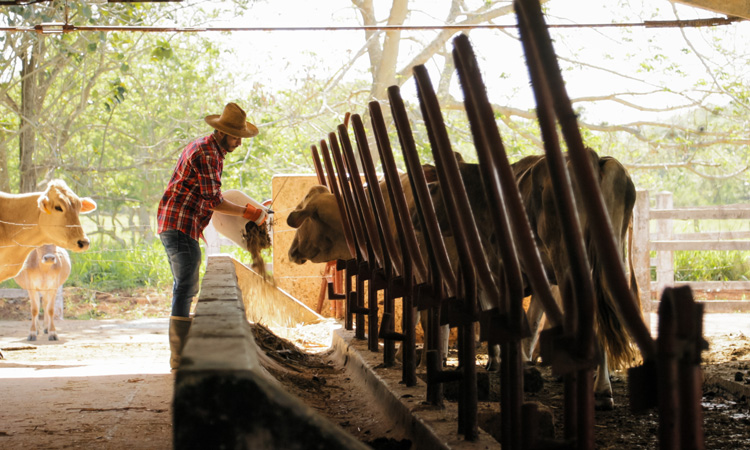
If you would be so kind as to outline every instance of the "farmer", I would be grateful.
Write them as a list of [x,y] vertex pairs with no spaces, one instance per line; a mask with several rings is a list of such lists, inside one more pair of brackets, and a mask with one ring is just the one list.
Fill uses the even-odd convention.
[[199,241],[214,211],[247,219],[262,225],[268,212],[251,204],[241,205],[233,203],[223,198],[221,190],[221,178],[225,156],[239,147],[243,138],[251,138],[258,134],[258,128],[246,120],[246,113],[235,103],[227,103],[221,115],[207,115],[204,121],[214,128],[213,134],[197,139],[187,145],[180,156],[158,208],[158,232],[167,254],[173,276],[172,308],[169,327],[169,339],[171,352],[170,365],[173,370],[179,367],[181,353],[191,324],[190,311],[193,297],[198,294],[201,257]]

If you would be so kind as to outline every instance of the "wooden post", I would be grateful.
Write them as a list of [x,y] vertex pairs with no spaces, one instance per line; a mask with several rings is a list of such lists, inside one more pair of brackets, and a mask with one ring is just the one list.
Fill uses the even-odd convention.
[[[657,269],[657,298],[661,298],[662,293],[665,287],[672,287],[674,284],[674,270],[673,251],[669,250],[657,251],[657,261],[656,265]],[[673,240],[673,219],[662,219],[657,221],[657,231],[659,240]],[[673,208],[673,197],[671,192],[664,191],[658,193],[656,197],[656,204],[657,209],[667,210]]]
[[636,201],[633,213],[633,238],[632,253],[631,257],[633,262],[635,277],[638,284],[639,295],[641,300],[643,316],[647,326],[651,328],[650,314],[653,310],[651,295],[650,250],[650,233],[649,224],[650,216],[649,212],[650,206],[649,192],[646,190],[637,190],[636,197]]

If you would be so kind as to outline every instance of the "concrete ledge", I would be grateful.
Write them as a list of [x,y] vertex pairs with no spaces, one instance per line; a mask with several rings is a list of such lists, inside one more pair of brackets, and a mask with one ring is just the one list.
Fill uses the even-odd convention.
[[480,429],[478,441],[473,442],[465,441],[457,432],[457,404],[447,403],[443,409],[425,403],[426,384],[419,378],[415,387],[407,387],[401,383],[401,370],[382,369],[382,353],[372,353],[367,348],[367,341],[354,339],[354,331],[335,330],[333,339],[334,357],[343,364],[352,376],[369,386],[370,391],[379,404],[386,409],[389,415],[411,435],[415,450],[432,450],[443,449],[478,450],[501,449],[500,444],[486,432]]
[[259,362],[259,351],[255,343],[250,324],[247,320],[233,260],[227,256],[213,256],[208,258],[207,267],[195,316],[182,357],[182,364],[176,374],[173,407],[174,449],[202,449],[216,448],[239,449],[276,449],[293,450],[302,449],[365,450],[369,448],[336,425],[325,419],[295,397],[287,393]]

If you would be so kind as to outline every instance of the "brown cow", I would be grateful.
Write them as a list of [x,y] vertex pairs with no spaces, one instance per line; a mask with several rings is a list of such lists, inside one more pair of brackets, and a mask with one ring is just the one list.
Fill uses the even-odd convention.
[[44,192],[21,194],[0,193],[0,282],[18,275],[26,259],[33,249],[44,244],[52,244],[78,252],[88,250],[90,242],[80,223],[79,214],[91,212],[96,209],[96,204],[91,198],[80,198],[61,180],[51,180]]
[[54,312],[56,293],[70,275],[71,269],[70,259],[67,250],[48,244],[32,250],[25,262],[21,271],[14,279],[20,287],[27,290],[29,294],[31,315],[31,325],[28,340],[32,341],[36,340],[38,332],[38,318],[41,293],[44,317],[44,333],[49,335],[48,339],[52,341],[58,340],[54,323]]
[[[620,368],[635,361],[636,352],[624,327],[612,293],[603,275],[603,270],[592,240],[592,233],[606,231],[591,229],[584,207],[581,193],[575,190],[575,198],[586,250],[591,268],[595,294],[595,324],[600,358],[595,385],[596,405],[598,409],[610,409],[614,407],[608,367]],[[547,276],[559,301],[559,280],[565,280],[568,275],[569,264],[555,207],[553,191],[545,156],[538,155],[524,158],[512,165],[517,183]],[[589,148],[590,163],[598,170],[601,190],[625,270],[626,238],[631,223],[635,197],[635,187],[625,168],[613,157],[600,157]],[[462,163],[460,169],[479,231],[493,274],[498,277],[502,272],[502,262],[499,257],[498,243],[483,190],[479,165]],[[448,221],[439,188],[433,184],[431,192],[442,230],[449,230]],[[533,296],[528,316],[532,330],[537,331],[542,312],[537,300]],[[631,270],[631,291],[641,307],[634,277]],[[526,295],[532,294],[528,285]],[[529,354],[531,349],[524,349],[524,353]]]
[[[350,252],[344,237],[343,225],[335,197],[325,186],[318,185],[311,187],[304,198],[287,218],[288,225],[297,229],[288,253],[290,261],[301,265],[308,260],[317,263],[327,262],[339,259],[347,260],[353,257]],[[386,183],[382,181],[379,186],[385,201],[390,228],[395,232],[396,226]],[[408,207],[413,210],[414,202],[410,185],[407,174],[401,174],[401,181],[402,187]],[[443,361],[447,356],[448,327],[444,326],[441,331],[443,342]],[[424,165],[423,169],[428,180],[436,178],[435,167],[430,165]],[[426,322],[426,311],[422,311],[416,318],[417,324]],[[426,367],[426,358],[422,357],[419,362],[421,367]],[[397,358],[401,356],[401,348],[398,349]],[[427,257],[424,251],[423,258]]]
[[[553,190],[547,168],[545,156],[529,156],[513,164],[513,169],[548,278],[553,286],[566,276],[568,265],[553,200]],[[611,409],[613,405],[608,367],[621,367],[635,359],[635,351],[623,326],[612,297],[601,273],[601,268],[590,238],[592,233],[599,230],[591,230],[581,201],[580,193],[576,192],[579,216],[592,270],[596,296],[596,324],[601,356],[595,389],[598,409]],[[299,228],[289,254],[291,260],[298,262],[308,259],[319,261],[350,257],[343,235],[333,224],[341,224],[332,194],[328,209],[319,208],[305,213],[305,217],[314,217],[310,222],[298,221]],[[617,242],[621,251],[624,266],[626,235],[631,220],[635,197],[635,188],[625,168],[615,158],[599,156],[590,149],[591,163],[598,169],[601,188]],[[462,175],[482,241],[493,273],[497,278],[502,272],[502,262],[498,256],[496,235],[489,212],[478,165],[459,162]],[[431,183],[430,189],[442,230],[449,236],[450,231],[438,184]],[[536,300],[532,298],[530,317],[532,328],[537,327],[541,313]],[[633,292],[637,300],[637,291],[633,281]],[[452,245],[448,239],[446,245]],[[448,251],[455,256],[455,251]]]

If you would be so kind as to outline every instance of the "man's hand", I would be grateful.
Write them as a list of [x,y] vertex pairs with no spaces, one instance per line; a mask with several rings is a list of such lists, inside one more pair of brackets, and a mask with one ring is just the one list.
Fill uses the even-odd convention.
[[245,210],[242,216],[244,218],[250,220],[254,222],[258,220],[263,213],[263,209],[256,207],[248,202],[245,207]]

